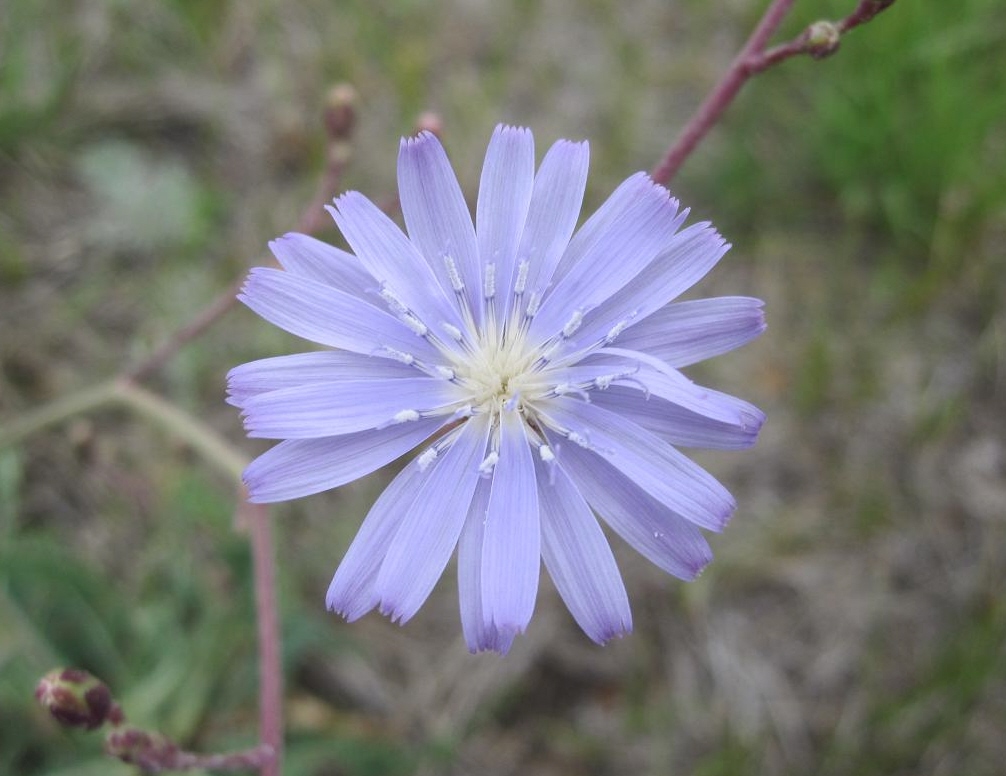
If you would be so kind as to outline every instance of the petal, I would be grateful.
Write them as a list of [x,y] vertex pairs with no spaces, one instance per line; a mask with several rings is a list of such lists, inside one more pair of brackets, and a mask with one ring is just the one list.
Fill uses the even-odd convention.
[[[618,348],[607,348],[597,351],[578,365],[554,371],[568,384],[603,390],[610,385],[621,385],[641,391],[646,397],[653,395],[705,418],[737,426],[756,436],[764,420],[764,414],[747,402],[696,384],[681,373],[646,353]],[[592,390],[591,398],[600,394]]]
[[673,236],[669,245],[662,250],[654,260],[623,288],[586,315],[574,338],[580,348],[589,347],[613,333],[629,327],[651,315],[704,277],[730,247],[717,232],[705,223],[698,223]]
[[459,599],[463,633],[470,652],[492,651],[507,654],[517,632],[513,630],[502,632],[484,617],[482,603],[482,568],[483,542],[489,497],[492,481],[487,478],[480,478],[458,544],[458,577]]
[[583,446],[597,454],[670,509],[701,527],[716,531],[722,530],[736,506],[732,497],[711,475],[654,434],[612,412],[576,399],[560,398],[542,404],[538,409],[539,414],[549,425],[567,436],[571,443]]
[[552,470],[546,470],[547,464],[535,458],[541,509],[542,555],[547,569],[564,601],[578,624],[591,639],[601,644],[632,631],[632,620],[627,594],[613,555],[604,534],[586,501],[561,468],[552,463]]
[[395,477],[372,506],[334,575],[326,596],[326,608],[341,615],[351,622],[362,616],[377,606],[379,599],[374,589],[374,584],[389,545],[405,514],[416,497],[416,486],[423,475],[414,460]]
[[681,367],[704,360],[740,347],[760,335],[766,328],[762,300],[746,297],[717,297],[670,304],[628,328],[616,340],[620,347],[645,351],[661,359],[673,367]]
[[245,470],[243,478],[249,492],[249,500],[254,503],[269,503],[293,499],[331,489],[365,476],[411,450],[452,420],[448,416],[394,425],[378,431],[370,431],[330,438],[283,441],[252,461]]
[[317,343],[364,354],[398,358],[407,361],[409,357],[419,357],[436,363],[440,358],[439,352],[424,339],[402,322],[368,303],[335,288],[318,284],[284,271],[268,268],[256,268],[251,270],[239,299],[263,318],[291,333]]
[[244,424],[250,438],[305,439],[336,436],[385,427],[398,423],[416,422],[430,414],[442,414],[441,409],[464,398],[459,388],[447,380],[424,377],[333,381],[295,386],[257,395],[248,399],[243,406]]
[[328,208],[330,212],[361,263],[391,297],[391,303],[402,305],[428,326],[439,332],[444,322],[456,327],[463,327],[463,322],[425,259],[394,222],[367,198],[356,192],[349,192],[336,200],[337,208]]
[[317,351],[267,358],[249,362],[231,369],[227,376],[228,403],[241,408],[250,396],[300,385],[330,381],[335,378],[350,380],[368,378],[382,378],[391,379],[417,376],[416,368],[389,359],[379,358],[341,351]]
[[534,138],[528,129],[500,126],[495,129],[489,144],[481,176],[476,215],[476,230],[480,259],[487,282],[491,272],[493,277],[492,302],[498,320],[503,320],[513,284],[517,252],[527,217],[534,183]]
[[485,620],[504,633],[524,631],[532,616],[537,592],[541,560],[540,547],[541,532],[535,471],[524,422],[517,409],[501,411],[498,459],[493,469],[491,494],[488,505],[482,555],[482,604]]
[[607,524],[638,552],[664,571],[684,580],[693,580],[712,559],[712,553],[699,528],[654,499],[597,455],[574,444],[562,443],[550,434],[550,439],[560,465],[591,506]]
[[578,220],[586,184],[589,161],[589,147],[586,142],[576,143],[563,140],[554,144],[545,157],[534,180],[534,186],[526,223],[518,252],[518,262],[527,261],[528,268],[525,286],[528,292],[536,290],[542,295],[550,283],[553,273],[568,245]]
[[[398,176],[401,205],[409,236],[430,264],[449,298],[456,297],[456,281],[460,280],[464,288],[460,293],[476,324],[481,324],[483,317],[483,288],[476,236],[469,210],[457,180],[439,140],[431,132],[422,132],[417,137],[402,140],[398,162]],[[449,267],[450,263],[454,266],[455,279]]]
[[376,582],[376,590],[380,598],[380,611],[394,620],[403,623],[412,617],[429,595],[452,554],[469,511],[476,485],[480,477],[479,466],[485,455],[489,427],[487,415],[477,415],[466,421],[454,435],[452,442],[437,465],[428,469],[417,492],[417,497],[405,516],[389,547]]
[[610,389],[590,393],[591,403],[621,416],[656,434],[672,445],[710,449],[733,450],[747,449],[755,444],[764,416],[752,406],[736,398],[710,391],[722,400],[735,402],[748,408],[747,416],[753,418],[752,422],[728,422],[711,418],[662,399],[654,395],[647,395],[632,386],[613,385]]
[[305,234],[291,232],[269,243],[269,247],[283,268],[294,275],[335,287],[342,291],[364,299],[372,299],[379,286],[363,267],[355,256]]
[[575,314],[583,315],[606,301],[640,272],[666,247],[685,214],[678,214],[678,203],[670,197],[666,189],[654,183],[644,174],[638,174],[624,182],[573,239],[557,270],[553,289],[544,299],[530,326],[530,341],[544,340],[567,327]]

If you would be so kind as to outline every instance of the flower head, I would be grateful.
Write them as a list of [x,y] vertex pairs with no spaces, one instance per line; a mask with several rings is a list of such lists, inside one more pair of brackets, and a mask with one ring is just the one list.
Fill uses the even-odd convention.
[[327,606],[352,621],[375,608],[402,623],[417,613],[457,548],[462,626],[469,649],[505,652],[532,617],[542,559],[566,605],[588,636],[601,643],[632,630],[630,609],[619,571],[595,514],[644,556],[674,576],[692,580],[712,557],[700,529],[722,530],[736,504],[719,482],[679,452],[677,447],[744,448],[754,443],[764,415],[744,401],[693,384],[678,368],[738,347],[764,330],[761,301],[737,296],[668,303],[704,276],[729,247],[707,222],[681,228],[687,215],[665,189],[641,173],[628,178],[577,231],[588,166],[587,143],[556,142],[535,172],[533,138],[527,129],[498,127],[490,141],[480,183],[474,224],[443,147],[430,132],[402,141],[397,169],[407,235],[362,194],[347,192],[329,209],[353,252],[348,253],[301,234],[289,234],[270,244],[283,269],[252,269],[240,299],[268,322],[331,349],[255,361],[229,373],[229,401],[241,409],[249,436],[284,440],[249,465],[244,477],[253,502],[275,502],[323,491],[357,479],[419,446],[419,451],[376,501],[335,574],[327,595]]

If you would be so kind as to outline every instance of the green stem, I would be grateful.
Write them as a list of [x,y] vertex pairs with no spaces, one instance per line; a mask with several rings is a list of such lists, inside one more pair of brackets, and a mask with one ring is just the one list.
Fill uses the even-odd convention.
[[166,400],[126,379],[116,379],[77,392],[54,401],[26,415],[0,431],[0,449],[12,446],[47,427],[61,423],[77,415],[92,411],[108,404],[120,404],[155,422],[171,434],[187,443],[198,453],[229,477],[240,483],[242,471],[249,461],[222,437],[192,416]]
[[116,396],[116,384],[113,380],[59,398],[35,410],[29,412],[0,430],[0,449],[11,447],[47,427],[61,423],[77,415],[92,411],[115,400]]
[[216,465],[221,471],[240,483],[242,472],[249,460],[209,427],[175,405],[130,381],[120,380],[115,382],[115,398],[157,424],[173,435],[183,440],[210,463]]

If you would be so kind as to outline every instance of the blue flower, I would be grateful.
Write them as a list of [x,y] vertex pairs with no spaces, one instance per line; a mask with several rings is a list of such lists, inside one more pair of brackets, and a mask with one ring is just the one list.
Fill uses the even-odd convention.
[[428,132],[402,142],[397,165],[406,234],[365,196],[350,191],[328,208],[353,252],[348,253],[301,234],[289,234],[270,244],[283,269],[252,269],[240,299],[266,321],[330,349],[265,359],[234,368],[229,375],[229,401],[241,409],[249,436],[285,440],[252,462],[244,474],[252,502],[275,502],[317,493],[360,478],[418,447],[419,452],[376,500],[327,590],[327,606],[352,621],[375,608],[399,623],[409,620],[424,603],[457,547],[461,621],[469,649],[506,652],[532,618],[542,561],[581,629],[599,644],[632,630],[626,590],[596,515],[647,559],[676,577],[692,580],[712,558],[701,529],[720,531],[736,506],[722,484],[678,451],[679,447],[738,449],[752,446],[765,416],[739,399],[693,384],[678,369],[745,344],[765,329],[761,301],[728,297],[669,303],[707,273],[730,247],[707,222],[681,228],[687,215],[667,191],[641,172],[627,179],[577,231],[588,166],[588,144],[557,141],[535,172],[533,137],[527,129],[498,127],[491,138],[481,177],[474,224],[442,145]]

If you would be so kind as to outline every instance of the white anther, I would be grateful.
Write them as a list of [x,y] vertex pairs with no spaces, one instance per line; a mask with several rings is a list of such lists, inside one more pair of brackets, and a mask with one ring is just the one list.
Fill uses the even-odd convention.
[[428,327],[412,314],[405,314],[398,317],[418,336],[425,337],[428,333]]
[[431,447],[420,454],[416,460],[417,466],[420,472],[424,472],[436,460],[438,453],[434,447]]
[[435,368],[436,372],[442,377],[447,380],[454,380],[456,376],[455,371],[449,367],[441,365],[437,365]]
[[499,454],[493,450],[481,463],[478,468],[479,473],[486,475],[491,474],[499,458]]
[[443,260],[448,276],[449,280],[454,291],[460,293],[464,288],[464,284],[455,262],[453,258],[448,254],[444,254]]
[[455,410],[453,414],[454,418],[458,419],[470,417],[473,413],[473,408],[471,404],[465,404]]
[[529,298],[525,314],[527,318],[533,318],[537,313],[541,303],[541,295],[537,292],[532,292]]
[[496,264],[494,262],[486,263],[485,269],[484,288],[484,295],[486,299],[492,299],[495,295]]
[[397,412],[393,417],[393,423],[397,424],[418,421],[420,418],[420,413],[413,409],[408,409]]
[[568,383],[557,384],[552,391],[553,395],[560,396],[571,394],[577,394],[585,401],[589,403],[590,399],[589,394],[581,387],[575,384],[566,382]]
[[381,286],[380,295],[395,313],[401,315],[408,313],[408,309],[394,293],[385,286]]
[[605,343],[610,343],[624,331],[628,326],[630,322],[630,319],[624,319],[611,328],[605,337]]
[[542,461],[546,463],[554,462],[555,456],[551,449],[548,445],[541,445],[539,448],[539,456]]
[[463,337],[463,333],[459,328],[448,322],[442,322],[441,327],[453,340],[460,342]]
[[525,290],[530,265],[527,260],[523,260],[518,263],[517,274],[512,292],[517,296],[520,296]]
[[568,432],[567,437],[570,441],[579,446],[585,448],[589,448],[590,445],[588,440],[583,436],[575,432]]
[[392,348],[385,346],[382,350],[395,360],[407,365],[412,365],[415,361],[414,355]]
[[563,328],[562,333],[564,338],[568,338],[581,326],[584,317],[582,311],[575,310],[569,320]]

